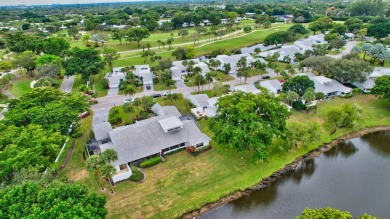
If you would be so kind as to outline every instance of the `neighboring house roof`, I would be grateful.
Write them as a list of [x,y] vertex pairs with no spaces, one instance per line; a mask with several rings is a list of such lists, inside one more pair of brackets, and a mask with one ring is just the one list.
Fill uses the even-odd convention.
[[172,67],[170,68],[172,75],[172,79],[175,80],[180,80],[181,78],[181,76],[182,72],[179,67]]
[[[349,93],[353,90],[343,85],[339,82],[335,80],[330,79],[326,80],[324,78],[326,77],[320,76],[314,76],[316,77],[311,77],[312,80],[315,84],[315,92],[322,92],[325,94],[336,92]],[[322,83],[325,81],[327,83]]]
[[245,53],[243,54],[238,54],[229,56],[225,55],[219,55],[215,58],[218,59],[224,63],[230,63],[232,67],[234,65],[235,67],[237,63],[241,58],[242,57],[246,57],[247,61],[248,64],[254,60],[254,59],[249,53]]
[[173,131],[166,133],[158,121],[172,117],[174,115],[165,115],[163,116],[158,116],[143,120],[131,125],[115,129],[109,132],[109,135],[112,143],[100,145],[101,151],[103,151],[110,148],[116,150],[118,154],[118,159],[112,163],[114,166],[133,161],[155,154],[160,153],[162,149],[182,143],[188,142],[190,144],[195,144],[211,140],[207,135],[203,134],[192,120],[186,120],[182,121],[184,127]]
[[209,105],[208,101],[209,99],[209,97],[205,94],[198,94],[196,95],[191,95],[187,97],[192,103],[198,107],[204,107]]
[[201,74],[204,75],[205,75],[205,74],[210,72],[210,70],[207,64],[203,63],[204,62],[199,62],[199,63],[194,65],[194,67],[200,67],[202,70]]
[[277,80],[268,80],[266,81],[261,81],[259,84],[260,86],[265,88],[270,92],[276,94],[278,94],[281,90],[282,92],[282,87],[280,82]]
[[99,123],[95,125],[93,125],[92,129],[94,133],[95,139],[98,141],[109,138],[108,132],[113,130],[112,129],[111,124],[108,122],[102,122],[104,123]]
[[171,115],[173,115],[177,117],[181,117],[182,116],[180,112],[178,111],[176,107],[172,106],[165,106],[163,107],[157,103],[156,104],[152,106],[151,110],[158,116]]
[[354,85],[365,90],[369,90],[373,88],[375,85],[375,79],[373,78],[368,78],[367,80],[362,83],[358,83],[356,82],[352,84]]
[[255,46],[241,48],[241,52],[244,53],[254,53],[254,51],[256,48],[260,48],[262,52],[263,51],[269,50],[275,48],[275,46],[273,45],[265,46],[262,44],[256,44],[258,45],[253,45]]
[[254,84],[245,84],[247,85],[243,85],[235,86],[234,89],[235,91],[239,91],[248,92],[255,94],[261,93],[261,91],[260,90],[256,88]]

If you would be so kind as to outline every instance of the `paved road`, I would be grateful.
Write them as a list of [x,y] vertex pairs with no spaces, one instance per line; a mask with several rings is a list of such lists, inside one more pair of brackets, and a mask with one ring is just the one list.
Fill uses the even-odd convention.
[[345,46],[345,50],[343,51],[340,52],[342,53],[335,55],[331,55],[327,54],[327,56],[329,56],[333,58],[341,59],[341,57],[350,53],[353,47],[354,47],[360,42],[356,41],[348,41]]
[[61,84],[60,90],[64,92],[69,93],[72,91],[73,83],[74,85],[75,76],[71,76],[69,77],[64,77],[64,78]]

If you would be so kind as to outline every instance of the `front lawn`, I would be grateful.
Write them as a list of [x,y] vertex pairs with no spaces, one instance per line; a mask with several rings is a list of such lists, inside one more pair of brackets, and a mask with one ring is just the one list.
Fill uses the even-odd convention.
[[[119,124],[111,124],[114,125],[117,127],[126,125],[134,123],[138,114],[138,110],[136,107],[135,110],[133,113],[127,113],[123,111],[123,105],[119,106],[116,106],[110,109],[109,116],[109,121],[111,121],[111,119],[117,116],[122,118],[123,122]],[[114,113],[117,109],[118,114],[117,115]]]
[[5,102],[9,99],[8,98],[5,94],[0,94],[0,104],[2,104],[7,103]]
[[[104,78],[104,74],[103,73],[99,75],[99,74],[93,76],[92,78],[94,83],[93,87],[97,94],[97,97],[100,97],[107,96],[108,90],[103,87],[100,82],[101,79]],[[84,84],[85,84],[85,82],[81,75],[75,75],[75,78],[74,83],[72,88],[72,92],[79,92],[79,87]]]
[[187,114],[193,106],[191,102],[190,101],[186,99],[180,94],[180,99],[178,100],[171,100],[167,97],[164,97],[155,99],[155,102],[161,105],[162,106],[175,106],[179,111],[182,115]]
[[16,97],[20,97],[21,96],[25,93],[32,91],[31,84],[32,80],[30,79],[26,79],[28,80],[23,80],[15,81],[12,85],[11,93]]
[[219,71],[213,71],[214,76],[212,77],[219,82],[224,82],[228,81],[235,80],[235,78],[228,74],[227,75],[223,72]]

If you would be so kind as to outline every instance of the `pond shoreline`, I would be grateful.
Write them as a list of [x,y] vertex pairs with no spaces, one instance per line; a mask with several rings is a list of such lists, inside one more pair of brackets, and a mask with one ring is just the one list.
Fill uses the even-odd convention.
[[204,205],[199,209],[188,212],[181,216],[180,218],[189,219],[195,218],[205,214],[210,211],[227,203],[235,200],[254,191],[256,191],[265,188],[272,182],[276,181],[282,176],[290,172],[296,168],[301,162],[318,157],[323,153],[328,151],[337,145],[348,140],[362,136],[370,133],[382,131],[390,131],[390,126],[379,126],[377,127],[369,128],[365,128],[361,130],[354,132],[346,134],[336,139],[317,148],[310,151],[304,155],[298,157],[292,162],[287,164],[282,168],[276,171],[269,176],[262,179],[259,183],[244,190],[236,191],[229,195],[220,198],[218,201],[210,203]]

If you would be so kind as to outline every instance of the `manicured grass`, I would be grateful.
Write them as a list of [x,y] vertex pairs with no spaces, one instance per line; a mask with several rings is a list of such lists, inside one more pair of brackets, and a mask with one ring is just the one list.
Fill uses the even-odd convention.
[[[92,79],[94,83],[93,87],[94,89],[97,93],[97,97],[102,97],[107,95],[108,91],[108,89],[106,89],[101,85],[100,81],[103,77],[104,79],[104,74],[102,72],[99,76],[99,74],[93,76]],[[81,75],[76,75],[75,78],[74,83],[72,88],[72,92],[79,92],[79,89],[80,85],[85,84],[85,82]]]
[[154,101],[162,106],[175,106],[179,111],[182,115],[187,114],[190,110],[193,107],[191,102],[188,100],[186,98],[185,100],[181,94],[179,100],[171,100],[166,97],[156,98]]
[[18,81],[14,82],[11,91],[11,93],[17,97],[19,97],[23,95],[25,93],[32,91],[31,84],[32,80],[28,79],[30,80],[26,80]]
[[329,50],[328,49],[327,54],[332,55],[336,55],[341,53],[341,51],[333,50]]
[[[144,169],[147,179],[142,184],[126,181],[119,183],[114,187],[116,195],[107,195],[108,218],[174,218],[179,217],[186,212],[199,208],[205,204],[216,201],[221,197],[257,184],[261,179],[268,176],[296,158],[321,145],[345,134],[362,128],[385,125],[390,125],[390,102],[378,100],[372,95],[361,95],[356,98],[344,99],[338,98],[332,99],[328,102],[322,102],[318,105],[317,114],[313,110],[308,114],[304,112],[293,112],[288,122],[297,121],[304,123],[316,121],[323,125],[325,130],[317,142],[306,147],[294,147],[290,152],[282,152],[276,140],[270,147],[270,156],[267,163],[254,160],[250,152],[238,152],[232,149],[221,146],[211,140],[212,150],[195,157],[184,151],[170,155],[166,161],[154,167]],[[84,182],[93,193],[99,190],[99,184],[95,174],[89,174],[85,169],[85,163],[82,159],[82,152],[90,132],[91,116],[83,120],[83,126],[87,132],[81,138],[76,141],[76,148],[66,169],[59,175],[67,175],[70,179]],[[362,107],[362,114],[359,127],[352,129],[340,129],[333,136],[328,136],[332,127],[325,123],[326,113],[331,109],[346,103],[356,103]],[[182,100],[174,102],[165,98],[159,98],[155,100],[161,105],[177,105],[182,113],[187,108]],[[209,136],[213,138],[213,134],[209,129],[207,119],[199,120],[200,129]]]
[[213,75],[214,74],[216,75],[212,77],[219,82],[224,82],[228,81],[235,80],[235,78],[228,74],[227,75],[223,72],[219,71],[213,71]]
[[[376,67],[390,67],[390,61],[386,60],[384,63],[384,66],[380,65],[377,61],[373,64],[370,63],[371,66]],[[367,60],[365,61],[370,62],[371,58],[372,57],[367,54],[369,53],[367,53],[364,60]],[[360,55],[360,57],[362,60],[364,56],[364,52],[363,51]]]
[[115,110],[116,109],[118,109],[118,116],[122,117],[123,121],[121,124],[114,125],[118,127],[120,126],[124,126],[126,124],[131,124],[135,122],[137,114],[138,114],[138,110],[136,107],[135,110],[133,113],[127,113],[123,111],[123,105],[119,106],[117,106],[110,109],[109,116],[109,122],[111,118],[115,116],[113,113]]
[[85,84],[84,80],[83,80],[81,75],[76,75],[74,81],[73,87],[72,88],[72,92],[79,92],[79,88],[81,84]]
[[266,74],[266,72],[263,72],[257,69],[250,69],[249,71],[250,77],[261,75]]
[[172,89],[176,89],[177,88],[174,84],[174,86],[166,87],[163,81],[161,79],[157,84],[153,84],[153,89],[156,91],[163,91]]

